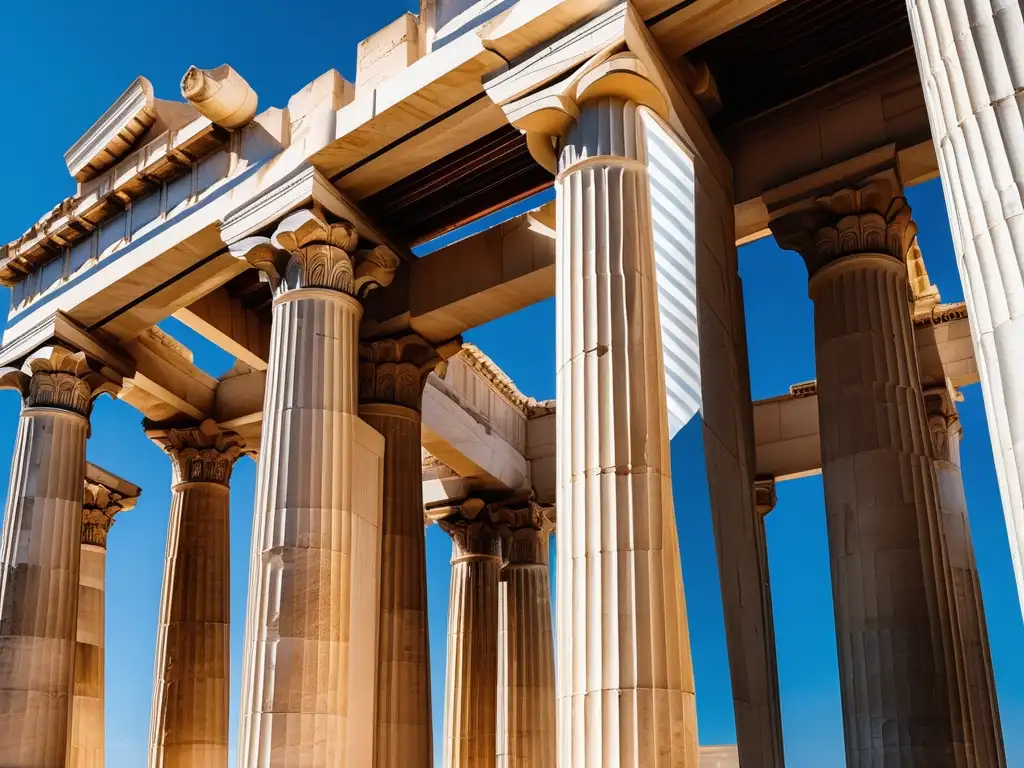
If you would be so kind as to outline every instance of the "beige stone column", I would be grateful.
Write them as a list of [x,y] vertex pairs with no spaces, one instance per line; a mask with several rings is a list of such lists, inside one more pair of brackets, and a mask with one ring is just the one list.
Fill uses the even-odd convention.
[[500,643],[499,647],[498,768],[554,768],[556,755],[555,678],[549,567],[549,537],[552,529],[551,512],[530,501],[520,507],[501,510],[498,517],[509,529],[499,591]]
[[[773,655],[776,647],[772,606],[769,560],[766,536],[765,518],[777,506],[776,479],[762,477],[754,481],[754,496],[755,518],[753,522],[756,569],[760,584],[760,595],[758,600],[752,602],[760,607],[761,614],[759,626],[766,635],[759,647],[770,649]],[[782,733],[782,720],[777,663],[770,663],[762,673],[767,692],[761,699],[766,705],[765,717],[768,721],[761,731],[775,736],[774,743],[761,746],[762,754],[771,755],[780,768],[783,764]],[[772,764],[766,760],[765,765]]]
[[117,513],[134,508],[139,490],[134,488],[134,495],[128,495],[103,483],[91,481],[87,476],[82,507],[80,567],[76,653],[68,768],[102,768],[105,764],[105,680],[105,579],[107,536]]
[[938,498],[942,521],[942,530],[947,543],[952,574],[953,593],[962,639],[968,704],[975,758],[974,765],[1003,768],[1006,762],[988,635],[979,577],[973,548],[960,463],[961,423],[953,397],[955,390],[936,389],[925,392],[925,404],[933,453],[933,464],[938,484]]
[[376,286],[389,284],[397,266],[397,258],[383,247],[361,252],[355,227],[347,222],[330,224],[317,212],[299,211],[283,220],[271,240],[254,238],[233,248],[261,271],[275,293],[257,484],[240,714],[239,766],[243,768],[334,768],[338,766],[372,766],[374,760],[382,470],[385,439],[358,417],[357,359],[361,296]]
[[967,305],[988,420],[1021,608],[1024,613],[1024,353],[1024,198],[1024,125],[1020,95],[1024,85],[1024,18],[1020,2],[977,2],[965,0],[906,0],[962,284]]
[[242,441],[235,433],[221,431],[212,420],[196,424],[147,425],[147,433],[171,458],[173,480],[156,651],[149,756],[149,768],[226,768],[228,757],[230,570],[229,486],[232,467],[242,450]]
[[814,303],[817,379],[823,475],[830,550],[847,761],[850,766],[968,766],[963,658],[933,469],[909,305],[905,256],[916,232],[896,171],[883,169],[857,181],[844,181],[796,200],[780,200],[772,215],[772,228],[781,246],[797,250],[808,264],[810,295]]
[[376,341],[360,346],[360,417],[385,438],[383,482],[379,655],[377,678],[376,767],[381,768],[429,768],[433,759],[428,632],[426,569],[421,460],[421,413],[423,384],[441,358],[434,346],[415,334]]
[[28,768],[66,768],[76,649],[82,507],[90,403],[102,385],[90,372],[84,355],[49,346],[30,355],[21,370],[0,370],[0,386],[17,389],[25,397],[15,445],[0,555],[0,714],[0,765]]
[[501,530],[495,525],[493,511],[479,499],[471,499],[438,524],[452,537],[452,566],[448,623],[443,756],[443,768],[495,768],[497,752],[498,634],[498,588],[502,564],[501,547]]

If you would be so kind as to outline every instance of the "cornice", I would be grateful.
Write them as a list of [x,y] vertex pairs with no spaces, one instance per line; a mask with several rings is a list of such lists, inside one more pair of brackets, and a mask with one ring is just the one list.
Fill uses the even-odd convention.
[[965,301],[945,304],[938,304],[931,308],[928,313],[914,318],[914,322],[915,326],[925,326],[938,325],[968,318],[968,313]]

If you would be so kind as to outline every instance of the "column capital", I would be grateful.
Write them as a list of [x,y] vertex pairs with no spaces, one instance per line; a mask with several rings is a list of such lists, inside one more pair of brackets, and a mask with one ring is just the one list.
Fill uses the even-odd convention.
[[462,345],[461,338],[435,344],[414,333],[360,343],[359,350],[359,398],[361,404],[378,403],[401,405],[420,412],[422,404],[422,392],[428,375],[440,364],[459,351]]
[[137,502],[138,494],[131,496],[101,483],[92,482],[87,479],[84,484],[84,490],[82,510],[82,522],[81,543],[106,548],[107,536],[117,514],[134,508]]
[[60,346],[47,346],[39,349],[28,356],[20,368],[0,368],[0,388],[17,390],[21,393],[25,406],[29,408],[51,408],[68,411],[89,418],[95,398],[106,393],[115,393],[118,389],[108,378],[92,370],[85,353],[72,351]]
[[770,227],[780,247],[795,251],[802,256],[812,277],[821,268],[845,257],[862,255],[889,256],[902,264],[916,236],[917,228],[911,217],[911,209],[904,196],[902,182],[895,168],[888,168],[840,187],[831,186],[821,195],[817,190],[800,199],[784,201],[782,205],[770,211]]
[[277,301],[292,290],[319,289],[338,292],[360,300],[373,289],[390,285],[399,265],[398,257],[386,246],[364,247],[354,224],[344,220],[334,223],[328,222],[326,214],[319,210],[301,209],[282,219],[271,238],[250,237],[230,246],[230,252],[260,271],[261,279],[269,284]]
[[958,445],[963,433],[956,403],[964,399],[957,388],[950,386],[930,389],[923,392],[929,435],[932,444],[933,458],[943,461],[956,461],[959,453]]
[[479,498],[469,498],[459,504],[442,509],[443,516],[437,519],[438,526],[452,538],[453,544],[452,564],[467,559],[491,559],[500,560],[502,556],[501,539],[508,534],[507,527],[498,520],[492,505]]
[[494,511],[495,518],[503,527],[503,554],[507,566],[540,566],[547,567],[549,561],[548,544],[550,534],[555,530],[554,507],[541,505],[529,498],[524,501],[514,502],[506,506],[497,506]]
[[754,498],[756,510],[763,518],[772,512],[777,504],[776,481],[774,477],[762,478],[755,479],[754,486]]
[[171,459],[175,485],[185,482],[211,483],[228,487],[233,464],[244,451],[245,440],[235,433],[222,430],[210,419],[197,423],[153,424],[148,422],[144,424],[147,436],[160,446]]

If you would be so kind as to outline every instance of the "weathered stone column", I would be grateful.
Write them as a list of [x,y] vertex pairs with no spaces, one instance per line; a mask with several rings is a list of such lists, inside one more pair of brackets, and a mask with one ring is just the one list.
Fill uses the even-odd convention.
[[87,473],[82,510],[80,571],[76,655],[68,768],[102,768],[105,764],[105,699],[104,692],[105,658],[105,581],[107,536],[117,514],[135,507],[139,491],[134,485],[130,493],[126,493],[99,480],[90,478]]
[[498,768],[554,768],[556,755],[555,678],[549,567],[549,539],[553,524],[549,516],[551,512],[528,500],[522,507],[499,510],[499,519],[508,526],[509,532],[504,542],[507,546],[499,590],[499,619],[501,627],[499,651],[499,699]]
[[330,224],[318,213],[302,210],[283,219],[272,239],[252,238],[233,248],[261,271],[274,291],[273,321],[256,496],[240,718],[239,765],[243,768],[334,768],[338,766],[372,766],[374,760],[382,466],[385,440],[358,417],[357,359],[361,296],[376,286],[390,284],[398,259],[383,246],[367,252],[357,250],[359,235],[349,222]]
[[360,417],[385,437],[383,492],[379,651],[377,678],[376,768],[429,768],[433,759],[428,632],[426,569],[421,460],[421,413],[423,388],[427,376],[441,359],[435,347],[416,335],[375,341],[360,346]]
[[781,246],[798,251],[807,262],[814,313],[822,463],[831,562],[847,760],[849,766],[958,766],[968,764],[964,715],[963,660],[932,463],[909,304],[905,256],[916,232],[895,170],[881,170],[859,181],[838,181],[832,186],[771,207],[772,229]]
[[936,389],[925,392],[925,404],[933,452],[933,463],[938,484],[938,499],[941,512],[942,528],[948,548],[952,573],[953,593],[962,638],[968,705],[974,751],[974,766],[1003,768],[1006,762],[988,635],[979,577],[973,548],[960,463],[961,423],[951,391],[947,389]]
[[913,35],[969,317],[982,386],[1022,612],[1024,608],[1024,353],[1024,198],[1024,123],[1019,95],[1024,86],[1024,19],[1020,2],[969,2],[965,0],[907,0]]
[[242,451],[242,440],[233,433],[221,431],[211,419],[199,424],[147,425],[147,433],[171,458],[173,482],[156,650],[149,756],[149,768],[225,768],[228,760],[230,573],[229,485],[232,467]]
[[[776,479],[762,477],[754,481],[754,502],[755,510],[754,528],[756,547],[756,567],[760,582],[760,599],[754,602],[761,607],[762,615],[760,625],[767,636],[762,643],[761,648],[769,648],[774,652],[776,645],[771,593],[769,560],[766,534],[765,517],[774,510],[777,503]],[[768,706],[767,718],[769,722],[764,726],[764,732],[775,735],[777,740],[774,744],[762,746],[765,753],[776,755],[777,765],[782,766],[781,719],[781,710],[777,664],[772,663],[763,673],[768,692],[762,699]]]
[[18,389],[25,398],[16,439],[0,555],[0,713],[0,765],[22,768],[66,768],[75,663],[85,456],[91,401],[104,386],[89,370],[85,355],[50,346],[30,355],[21,370],[0,370],[0,386]]
[[438,524],[452,539],[452,568],[449,609],[443,759],[444,768],[495,768],[497,752],[498,628],[498,584],[502,565],[501,546],[501,530],[495,524],[492,510],[479,499],[471,499]]

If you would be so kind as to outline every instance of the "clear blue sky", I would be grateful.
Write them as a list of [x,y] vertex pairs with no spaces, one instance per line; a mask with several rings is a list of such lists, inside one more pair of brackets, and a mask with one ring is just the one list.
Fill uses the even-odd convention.
[[[0,4],[0,82],[2,169],[0,173],[0,241],[8,243],[75,188],[63,163],[63,153],[139,73],[152,80],[158,97],[178,99],[178,80],[190,64],[208,67],[231,62],[259,92],[261,107],[283,106],[292,93],[332,66],[353,80],[356,43],[412,6],[401,2],[211,3],[181,14],[164,4],[138,4],[129,8],[59,1]],[[140,506],[120,519],[109,537],[107,609],[107,768],[138,768],[145,764],[156,624],[169,503],[170,468],[166,457],[142,435],[139,414],[124,403],[102,399],[95,409],[89,459],[143,487]],[[788,766],[792,768],[826,768],[843,765],[838,680],[824,515],[820,477],[780,485],[779,504],[767,521]],[[972,386],[962,406],[964,476],[989,625],[1010,768],[1024,768],[1024,662],[1024,631],[1016,596],[979,387]],[[717,574],[705,485],[699,433],[687,428],[673,441],[674,486],[697,682],[700,738],[704,744],[735,741]],[[791,383],[814,378],[813,334],[804,267],[798,257],[763,241],[741,249],[754,398],[783,394]],[[543,399],[554,395],[554,306],[548,301],[468,334],[528,393]],[[255,466],[248,458],[237,465],[232,485],[232,605],[233,729],[236,714]],[[940,189],[936,182],[909,191],[929,269],[947,301],[962,299]],[[435,725],[440,730],[450,545],[436,527],[427,533]],[[172,321],[164,328],[194,348],[197,363],[216,375],[231,366],[228,357]],[[0,392],[0,469],[10,463],[18,412],[17,397]],[[7,472],[1,471],[0,492],[6,496]]]

